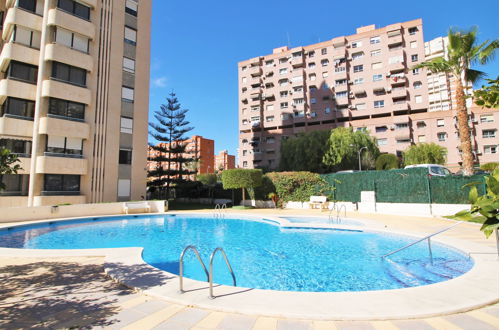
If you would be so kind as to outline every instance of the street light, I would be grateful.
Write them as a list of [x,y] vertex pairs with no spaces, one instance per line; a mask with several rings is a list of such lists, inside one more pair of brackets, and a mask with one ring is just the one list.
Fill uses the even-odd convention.
[[361,166],[361,153],[363,149],[366,149],[367,151],[367,147],[365,146],[361,148],[358,151],[358,155],[359,167],[359,171],[362,171]]

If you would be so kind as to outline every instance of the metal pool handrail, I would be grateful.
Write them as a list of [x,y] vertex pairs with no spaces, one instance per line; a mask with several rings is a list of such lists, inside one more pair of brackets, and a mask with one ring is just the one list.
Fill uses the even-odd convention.
[[433,263],[433,257],[431,243],[431,237],[433,237],[444,232],[449,230],[463,223],[463,221],[460,221],[460,222],[431,234],[420,239],[403,247],[386,254],[381,257],[382,259],[406,249],[422,241],[427,240],[428,240],[428,244],[431,262]]
[[222,254],[224,258],[226,264],[230,272],[233,279],[233,285],[236,286],[236,278],[225,251],[221,247],[217,247],[212,253],[210,257],[209,272],[209,290],[210,298],[214,300],[215,297],[213,293],[213,265],[214,257],[219,250]]
[[209,273],[204,263],[201,258],[199,253],[197,249],[194,245],[189,245],[185,247],[180,256],[179,263],[179,283],[180,293],[184,293],[183,286],[183,260],[185,253],[189,250],[193,250],[196,256],[203,268],[207,277],[207,281],[209,281],[210,277]]

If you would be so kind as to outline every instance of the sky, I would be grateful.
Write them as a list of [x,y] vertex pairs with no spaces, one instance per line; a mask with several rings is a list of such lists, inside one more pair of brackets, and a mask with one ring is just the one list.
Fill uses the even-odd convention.
[[[304,46],[331,39],[338,36],[355,34],[357,27],[374,24],[378,27],[419,18],[423,19],[424,41],[446,35],[450,26],[466,29],[476,25],[479,29],[478,41],[499,38],[499,23],[496,16],[499,11],[499,0],[477,0],[472,2],[461,0],[419,0],[415,1],[399,0],[374,1],[370,0],[344,1],[333,0],[298,1],[294,0],[208,1],[153,0],[151,48],[151,74],[149,119],[153,120],[152,114],[165,102],[169,93],[175,92],[183,108],[189,109],[186,118],[194,128],[187,136],[198,135],[215,140],[215,153],[225,149],[235,156],[238,145],[238,78],[237,63],[255,57],[270,54],[274,48],[287,45],[291,47]],[[486,72],[491,78],[499,76],[499,52],[495,61],[479,69]]]

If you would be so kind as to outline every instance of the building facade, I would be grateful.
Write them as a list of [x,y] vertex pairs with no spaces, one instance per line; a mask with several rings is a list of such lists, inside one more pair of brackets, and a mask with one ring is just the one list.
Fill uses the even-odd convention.
[[89,203],[136,199],[146,194],[146,168],[150,42],[151,0],[5,0],[0,2],[3,18],[0,60],[1,77],[0,84],[0,101],[2,108],[0,119],[0,143],[19,155],[23,170],[17,175],[3,176],[8,188],[0,195],[0,206],[52,205],[62,203]]
[[234,155],[230,155],[228,154],[228,150],[221,150],[218,155],[215,155],[215,170],[217,171],[221,171],[229,169],[234,169],[235,167],[235,157]]
[[[436,142],[448,147],[448,165],[459,166],[460,158],[454,116],[452,111],[453,93],[452,81],[446,76],[433,75],[424,69],[413,68],[427,58],[445,55],[445,41],[424,43],[422,19],[377,28],[373,25],[358,28],[355,35],[337,37],[328,41],[304,47],[289,48],[285,47],[277,48],[269,55],[256,57],[239,63],[239,166],[245,168],[261,167],[271,169],[278,168],[281,141],[300,133],[315,130],[327,130],[339,127],[351,127],[356,130],[368,130],[377,140],[381,151],[399,155],[412,144],[419,142]],[[497,111],[471,108],[475,137],[475,149],[478,161],[486,162],[494,158],[498,144],[497,135],[487,127],[499,120]],[[445,90],[440,90],[440,80],[445,80]]]

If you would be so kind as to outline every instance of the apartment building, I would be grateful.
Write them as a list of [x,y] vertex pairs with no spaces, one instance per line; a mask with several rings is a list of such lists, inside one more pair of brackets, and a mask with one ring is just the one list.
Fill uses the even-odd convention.
[[50,205],[62,203],[88,203],[138,199],[146,193],[146,159],[150,49],[151,0],[5,0],[0,2],[0,14],[3,19],[0,59],[1,78],[0,83],[0,145],[7,147],[20,156],[23,170],[17,175],[6,175],[3,179],[8,188],[0,194],[0,207]]
[[218,155],[215,155],[215,168],[217,171],[221,171],[229,169],[234,169],[235,167],[235,156],[233,155],[229,155],[228,150],[221,150]]
[[[197,160],[191,164],[184,164],[181,166],[188,166],[189,169],[193,171],[196,169],[198,174],[214,173],[215,167],[214,145],[216,141],[209,139],[196,135],[195,135],[190,138],[182,142],[186,145],[185,150],[184,158],[193,158]],[[148,157],[157,157],[161,155],[161,152],[155,150],[150,147],[148,149]],[[147,161],[147,170],[150,171],[160,166],[157,162],[151,161]],[[171,168],[176,170],[180,169],[179,163],[172,163]],[[168,144],[163,143],[160,145],[168,151]],[[163,163],[163,168],[167,170],[167,163]],[[166,153],[164,156],[167,157]]]
[[[399,154],[412,144],[418,142],[440,142],[450,149],[448,159],[450,165],[458,166],[460,159],[452,109],[452,81],[444,75],[448,98],[436,100],[436,92],[440,96],[440,77],[413,67],[431,56],[445,56],[444,44],[438,47],[438,40],[425,46],[421,18],[376,29],[374,25],[358,28],[355,35],[337,37],[325,42],[303,47],[292,48],[282,47],[274,49],[272,54],[253,58],[239,63],[239,166],[245,168],[262,167],[272,169],[278,168],[281,141],[302,132],[340,127],[351,127],[357,130],[368,130],[377,140],[381,151]],[[473,132],[482,131],[486,144],[476,135],[475,140],[477,160],[485,162],[491,158],[485,150],[489,151],[493,158],[497,148],[497,136],[487,127],[498,120],[497,111],[483,111],[475,107],[472,111],[472,123],[477,125]],[[429,110],[431,94],[432,111]]]

